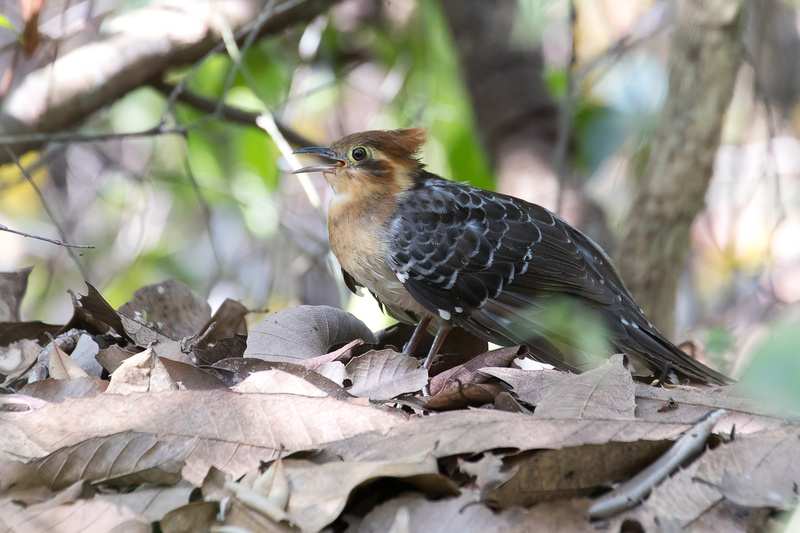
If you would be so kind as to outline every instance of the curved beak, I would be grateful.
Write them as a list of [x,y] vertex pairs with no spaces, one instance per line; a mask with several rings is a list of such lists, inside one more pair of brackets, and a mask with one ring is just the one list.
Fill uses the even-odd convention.
[[345,166],[345,161],[335,154],[330,148],[318,147],[306,147],[294,151],[293,154],[312,154],[331,160],[330,163],[304,167],[294,171],[293,174],[321,171],[333,171]]

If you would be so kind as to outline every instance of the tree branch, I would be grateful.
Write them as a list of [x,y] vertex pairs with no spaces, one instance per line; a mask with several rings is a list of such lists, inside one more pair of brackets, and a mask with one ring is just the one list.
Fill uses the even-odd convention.
[[734,83],[743,57],[742,34],[742,0],[714,0],[710,1],[676,0],[675,5],[676,27],[671,40],[668,64],[669,88],[661,120],[655,134],[640,186],[618,244],[617,265],[634,296],[653,322],[668,335],[673,331],[675,302],[678,283],[689,241],[690,226],[695,217],[704,207],[704,198],[712,173],[713,160],[719,145],[723,119],[732,97]]
[[[214,21],[222,17],[239,40],[250,31],[252,23],[267,2],[263,0],[197,0],[179,5],[149,6],[125,12],[106,22],[96,39],[68,53],[42,68],[27,75],[6,97],[0,110],[0,130],[3,134],[3,144],[13,147],[16,152],[38,149],[47,142],[62,139],[50,136],[50,132],[61,132],[75,127],[94,112],[153,80],[162,78],[165,71],[178,65],[196,62],[211,52],[224,50],[219,27]],[[273,34],[293,24],[311,19],[332,4],[336,0],[285,0],[277,5],[258,31],[259,35]],[[7,153],[0,151],[0,165],[11,161]],[[145,133],[160,133],[161,124]]]

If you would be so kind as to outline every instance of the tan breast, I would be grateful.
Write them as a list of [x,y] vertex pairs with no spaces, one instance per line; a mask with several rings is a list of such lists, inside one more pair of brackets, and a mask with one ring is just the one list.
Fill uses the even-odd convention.
[[416,313],[421,316],[430,314],[415,301],[397,278],[387,262],[388,239],[389,239],[387,222],[393,210],[393,205],[387,202],[375,202],[367,209],[359,209],[345,198],[335,198],[331,204],[328,217],[329,236],[333,252],[344,269],[359,283],[377,295],[385,306]]

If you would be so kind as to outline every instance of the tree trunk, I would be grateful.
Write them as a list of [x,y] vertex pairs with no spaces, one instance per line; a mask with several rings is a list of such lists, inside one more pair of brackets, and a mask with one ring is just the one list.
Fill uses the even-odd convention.
[[669,88],[661,120],[652,142],[650,153],[638,191],[618,242],[616,263],[636,300],[657,327],[669,335],[674,329],[674,309],[679,278],[689,243],[690,227],[694,218],[704,208],[704,198],[712,173],[713,160],[719,144],[723,119],[732,96],[734,83],[743,55],[742,36],[743,0],[676,0],[675,5],[675,29],[671,40],[668,64]]

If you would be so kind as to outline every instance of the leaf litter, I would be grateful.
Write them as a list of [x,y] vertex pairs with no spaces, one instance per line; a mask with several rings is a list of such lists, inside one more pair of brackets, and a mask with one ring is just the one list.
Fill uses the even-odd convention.
[[[213,315],[206,301],[184,284],[172,281],[139,289],[131,301],[115,311],[90,284],[86,296],[73,296],[73,318],[62,326],[20,321],[19,310],[29,271],[0,274],[0,378],[5,394],[0,395],[0,531],[57,529],[150,531],[156,522],[163,532],[242,528],[252,531],[321,531],[331,526],[340,531],[573,531],[618,530],[637,524],[645,530],[703,525],[721,532],[765,528],[774,513],[795,507],[800,479],[800,432],[794,415],[779,412],[740,393],[737,386],[660,388],[634,381],[619,356],[582,375],[516,368],[513,360],[526,355],[519,347],[494,350],[466,335],[455,335],[428,373],[416,359],[391,348],[407,341],[408,328],[395,326],[376,335],[352,315],[330,307],[299,306],[268,315],[247,334],[244,305],[229,299]],[[693,432],[696,422],[715,409],[724,409],[697,458],[680,459],[681,468],[644,492],[625,492],[624,484],[664,461],[673,443]],[[621,492],[628,500],[622,509],[590,519],[589,508]]]

